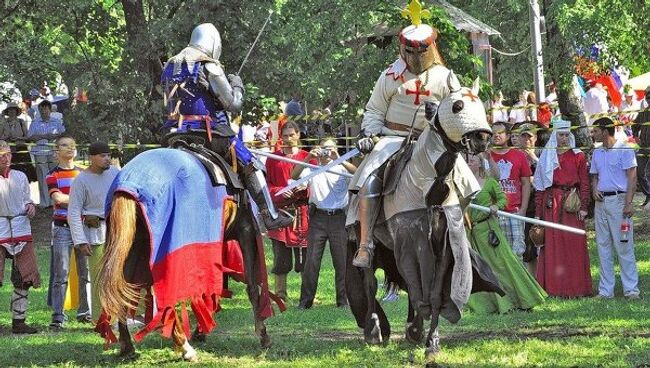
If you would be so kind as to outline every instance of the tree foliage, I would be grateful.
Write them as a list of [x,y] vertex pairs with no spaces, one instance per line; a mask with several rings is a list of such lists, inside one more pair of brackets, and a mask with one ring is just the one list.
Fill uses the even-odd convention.
[[[396,59],[398,46],[395,38],[378,33],[378,25],[398,30],[409,22],[399,17],[399,10],[407,1],[285,0],[212,1],[184,0],[67,0],[42,2],[25,1],[6,1],[0,13],[0,77],[14,82],[25,93],[45,79],[52,83],[58,72],[70,87],[88,91],[89,103],[79,105],[66,113],[66,123],[83,142],[98,139],[150,142],[158,139],[157,130],[164,117],[158,81],[163,62],[187,44],[192,28],[201,22],[213,22],[220,31],[223,41],[222,61],[228,74],[237,71],[270,11],[274,11],[270,22],[243,68],[242,77],[247,85],[246,119],[255,119],[264,110],[277,110],[277,101],[289,99],[294,93],[301,93],[310,110],[317,109],[330,99],[348,122],[356,121],[380,72]],[[547,0],[546,8],[562,39],[571,41],[546,55],[550,73],[566,73],[572,69],[565,53],[581,44],[587,45],[597,40],[606,43],[612,60],[628,65],[634,73],[648,69],[648,2],[623,0]],[[451,2],[501,31],[503,37],[492,39],[494,46],[507,51],[517,51],[529,45],[527,4],[516,0],[458,0]],[[447,65],[461,75],[466,85],[474,77],[476,60],[469,55],[470,45],[465,35],[457,31],[440,9],[434,8],[431,24],[440,30],[439,46]],[[512,93],[531,86],[532,74],[530,53],[526,52],[516,57],[495,56],[496,86]],[[610,16],[612,6],[620,10],[615,17]]]

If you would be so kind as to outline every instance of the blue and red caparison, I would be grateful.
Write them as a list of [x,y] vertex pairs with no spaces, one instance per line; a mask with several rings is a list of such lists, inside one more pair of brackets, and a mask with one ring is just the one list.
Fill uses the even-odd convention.
[[[114,181],[107,196],[106,213],[110,213],[111,201],[114,193],[121,192],[131,195],[140,207],[149,237],[150,253],[149,266],[153,281],[152,290],[156,300],[156,311],[143,329],[133,336],[138,341],[153,330],[162,329],[163,336],[170,337],[177,314],[176,307],[180,302],[184,328],[189,337],[189,320],[187,316],[186,303],[190,303],[201,332],[207,333],[217,326],[212,314],[219,310],[220,298],[229,296],[229,291],[223,288],[223,274],[233,275],[237,279],[243,280],[243,263],[238,244],[224,241],[224,203],[231,199],[224,186],[213,186],[201,163],[190,154],[179,150],[163,148],[147,151],[137,156],[122,169]],[[262,291],[260,302],[259,317],[266,318],[273,314],[268,287],[262,246],[258,243],[258,254],[262,251],[258,277]],[[109,341],[115,340],[107,321],[100,320],[96,330]]]

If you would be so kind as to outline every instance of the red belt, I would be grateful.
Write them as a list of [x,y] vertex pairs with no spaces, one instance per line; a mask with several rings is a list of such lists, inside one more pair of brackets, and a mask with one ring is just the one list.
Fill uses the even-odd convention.
[[201,121],[205,123],[205,128],[207,132],[208,141],[211,142],[211,126],[208,124],[212,122],[211,116],[206,115],[173,115],[168,116],[168,120],[178,120],[178,128],[180,129],[183,122],[186,121]]

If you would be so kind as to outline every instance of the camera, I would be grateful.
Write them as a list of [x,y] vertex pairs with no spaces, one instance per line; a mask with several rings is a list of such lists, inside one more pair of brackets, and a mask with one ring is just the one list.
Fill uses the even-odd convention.
[[325,158],[330,156],[331,150],[328,148],[321,148],[319,154],[319,156]]

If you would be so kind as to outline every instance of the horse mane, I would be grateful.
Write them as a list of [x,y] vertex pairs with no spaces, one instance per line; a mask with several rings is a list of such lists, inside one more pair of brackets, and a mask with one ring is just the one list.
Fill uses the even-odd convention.
[[108,316],[116,316],[121,322],[126,319],[128,309],[137,308],[140,297],[138,285],[127,282],[124,273],[124,265],[131,249],[135,237],[137,214],[136,201],[129,195],[118,191],[113,198],[108,219],[107,239],[104,253],[100,262],[98,277],[99,295],[102,307]]

